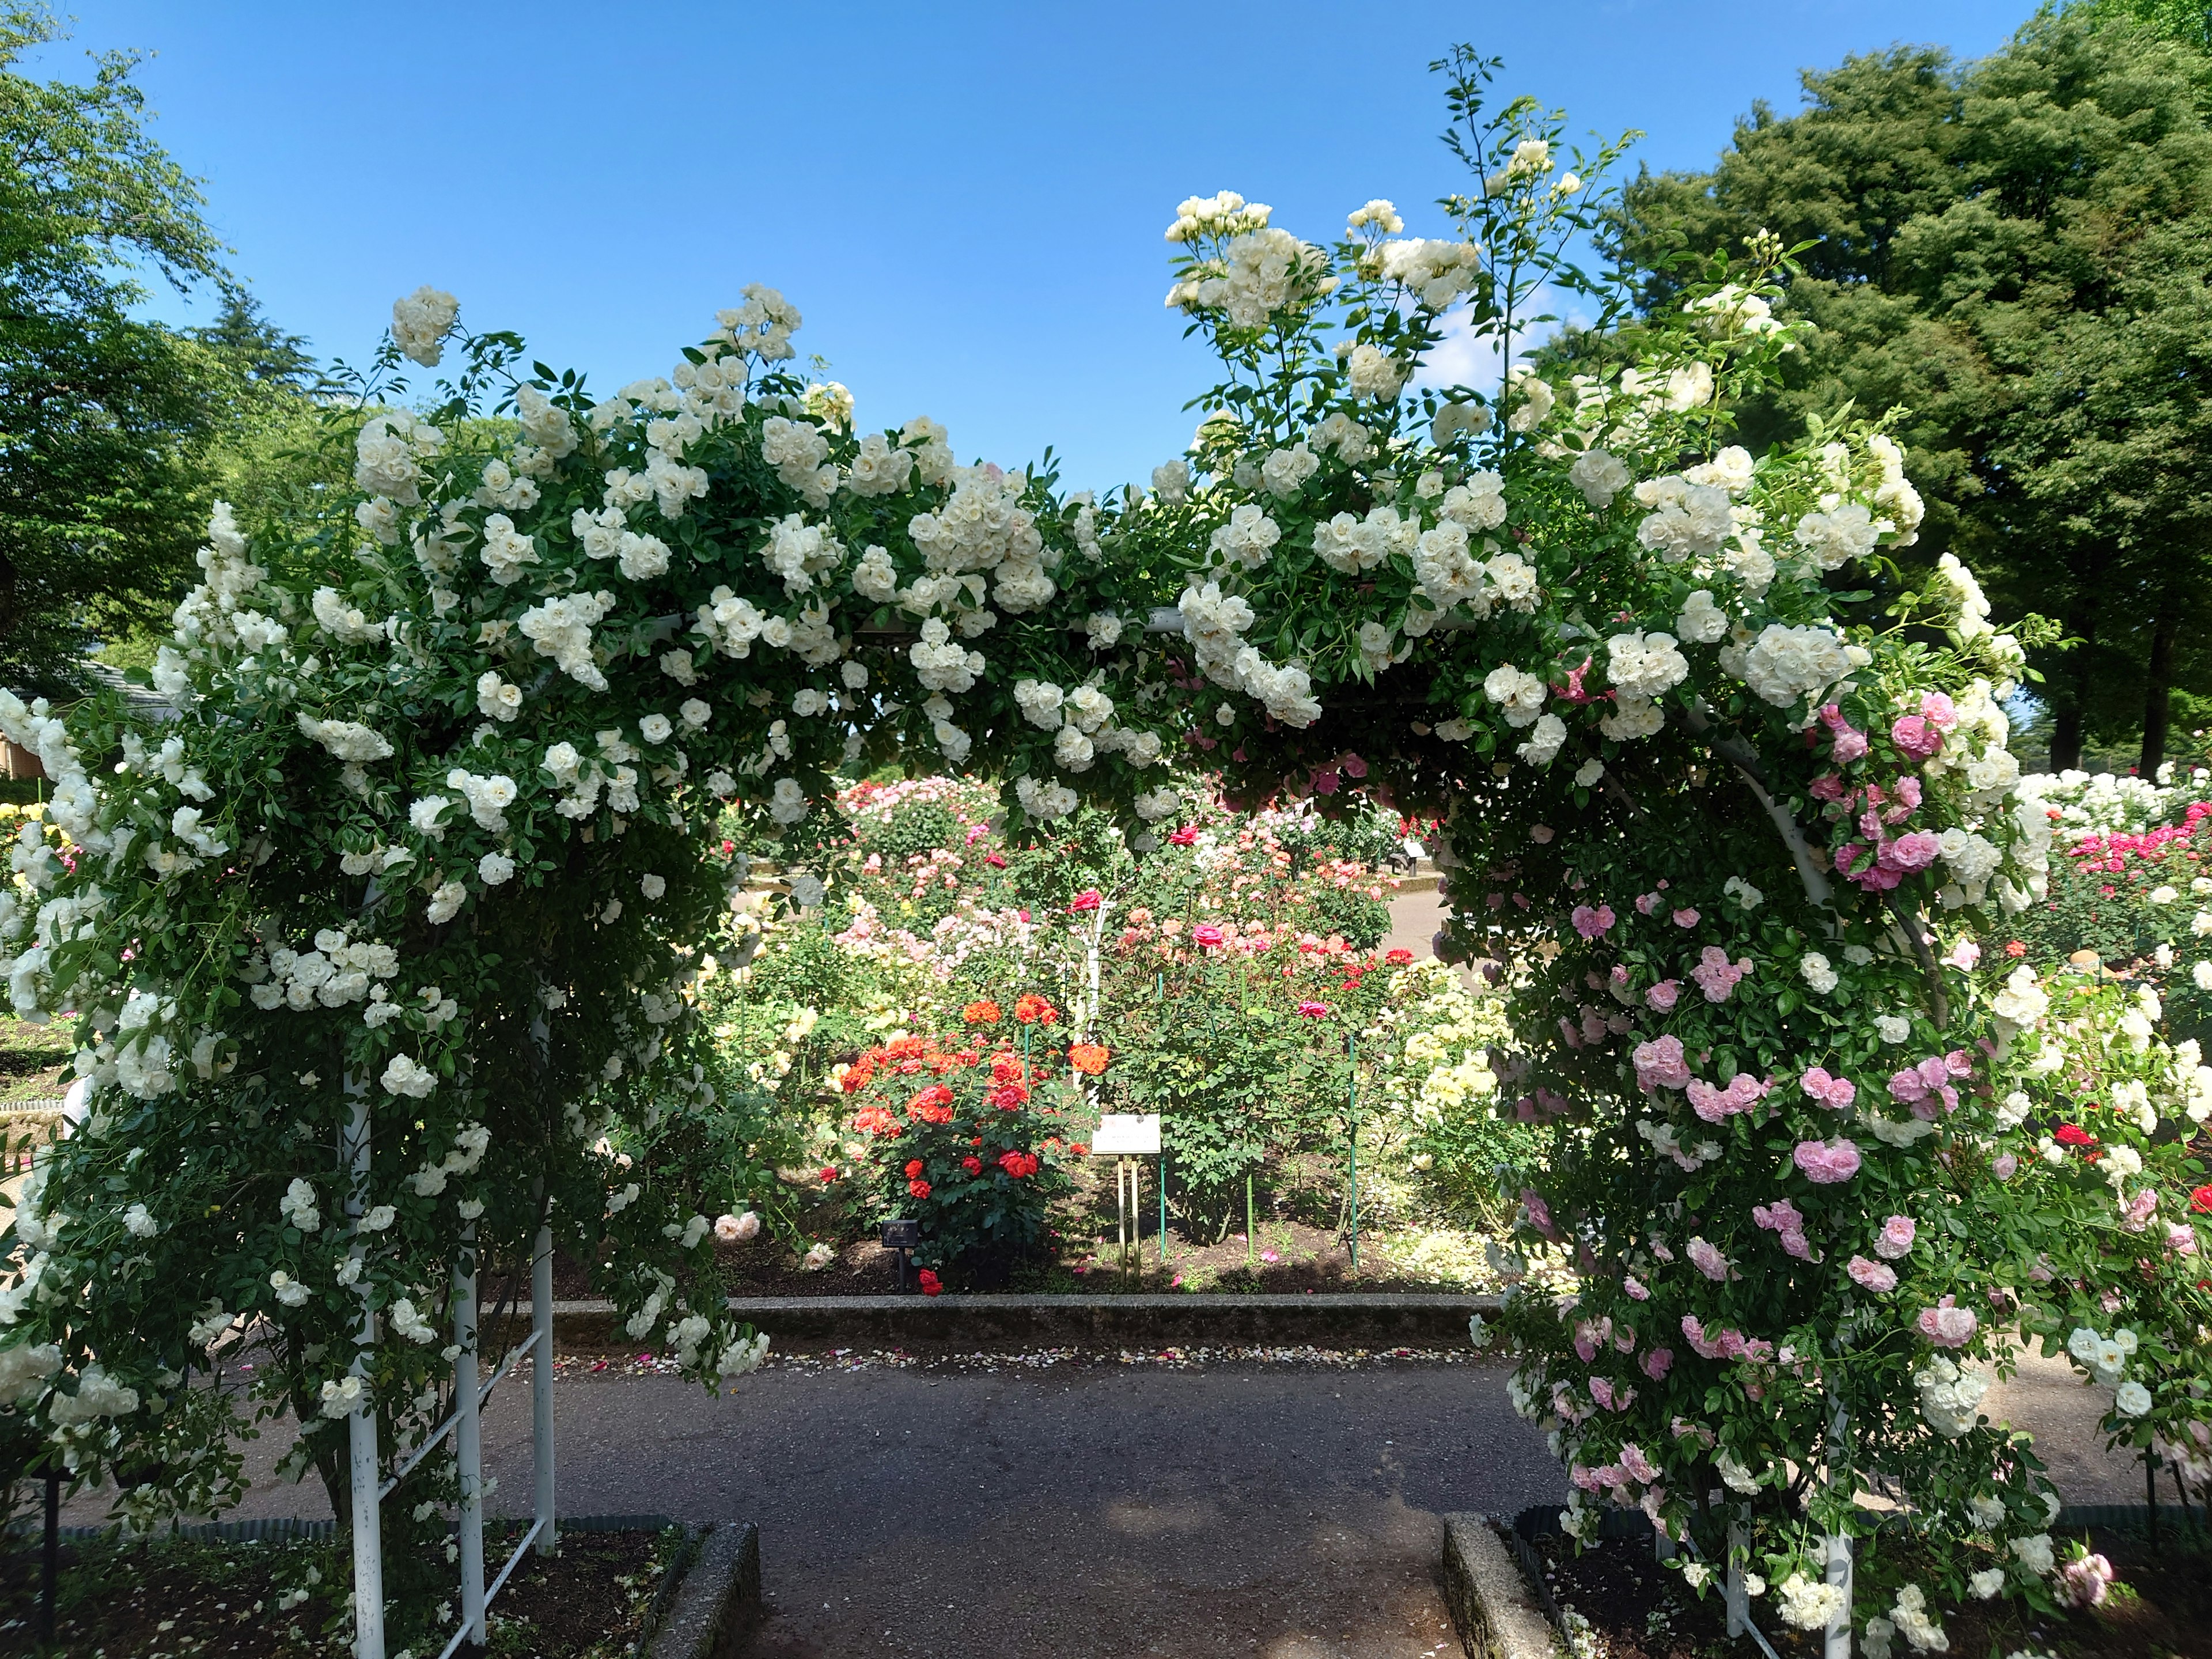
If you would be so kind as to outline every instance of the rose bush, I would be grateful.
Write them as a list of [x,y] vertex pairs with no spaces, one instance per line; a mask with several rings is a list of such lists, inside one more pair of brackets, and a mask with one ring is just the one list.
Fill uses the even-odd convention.
[[1068,1164],[1083,1157],[1083,1099],[1067,1079],[1104,1067],[1107,1056],[1094,1046],[1056,1041],[1057,1012],[1042,998],[1025,997],[1006,1009],[986,1000],[969,1005],[964,1032],[939,1042],[907,1034],[866,1052],[839,1073],[838,1085],[854,1106],[849,1125],[863,1150],[848,1168],[825,1167],[824,1182],[850,1181],[860,1191],[873,1221],[904,1216],[919,1221],[921,1240],[916,1260],[974,1281],[996,1282],[1044,1243],[1050,1204],[1069,1188]]

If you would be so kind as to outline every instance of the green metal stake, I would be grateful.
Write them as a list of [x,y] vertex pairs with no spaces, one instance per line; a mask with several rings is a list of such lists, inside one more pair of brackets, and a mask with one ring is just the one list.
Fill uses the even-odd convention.
[[1358,1182],[1357,1144],[1358,1122],[1357,1109],[1356,1036],[1347,1033],[1347,1049],[1350,1073],[1348,1110],[1350,1130],[1351,1223],[1350,1255],[1354,1275],[1358,1272],[1359,1218]]
[[1254,1176],[1248,1170],[1247,1184],[1248,1239],[1248,1269],[1256,1267],[1255,1254],[1255,1237]]

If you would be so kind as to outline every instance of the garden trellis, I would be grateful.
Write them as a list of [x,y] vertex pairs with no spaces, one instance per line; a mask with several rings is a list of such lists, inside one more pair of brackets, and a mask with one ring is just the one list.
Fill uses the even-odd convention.
[[[2033,1472],[1971,1409],[1996,1310],[2048,1337],[2090,1267],[2039,1261],[2027,1218],[2059,1179],[2036,1137],[2107,1048],[2049,1029],[2045,988],[1979,969],[1972,945],[2040,892],[2049,824],[2018,800],[2002,706],[2022,660],[1955,560],[1905,580],[1920,504],[1880,422],[1856,418],[1757,459],[1726,441],[1729,398],[1778,372],[1789,253],[1764,237],[1582,374],[1513,365],[1497,390],[1418,386],[1451,312],[1510,343],[1546,286],[1623,304],[1564,258],[1600,222],[1613,145],[1570,156],[1559,117],[1525,100],[1485,115],[1485,64],[1449,60],[1455,147],[1474,169],[1442,236],[1407,238],[1391,204],[1370,201],[1323,247],[1230,192],[1182,204],[1172,300],[1225,363],[1192,449],[1116,499],[1061,495],[1046,475],[961,464],[933,421],[862,433],[844,389],[788,374],[797,310],[757,287],[667,374],[597,399],[500,334],[459,337],[460,371],[420,397],[398,375],[453,349],[454,303],[426,289],[396,307],[391,343],[330,426],[353,460],[357,495],[246,526],[222,509],[153,678],[179,718],[149,728],[111,698],[59,716],[0,696],[0,731],[40,754],[68,853],[27,827],[0,912],[13,1002],[27,1018],[74,1012],[91,1114],[32,1170],[15,1224],[25,1269],[0,1298],[0,1386],[79,1475],[158,1462],[168,1476],[119,1500],[136,1525],[236,1495],[235,1431],[209,1352],[242,1318],[269,1355],[252,1386],[302,1425],[291,1468],[318,1471],[385,1586],[357,1578],[362,1654],[385,1604],[398,1644],[434,1633],[447,1504],[481,1520],[469,1425],[474,1311],[477,1260],[532,1262],[541,1526],[550,1531],[549,1250],[565,1241],[593,1262],[626,1333],[711,1380],[757,1365],[765,1340],[732,1322],[711,1267],[714,1060],[688,1001],[704,939],[744,872],[710,831],[731,804],[770,833],[805,825],[847,769],[922,757],[1000,778],[1008,827],[1044,834],[1086,801],[1114,811],[1138,852],[1184,806],[1170,759],[1213,773],[1232,801],[1366,795],[1439,817],[1457,950],[1526,949],[1501,1076],[1551,1146],[1521,1179],[1521,1239],[1574,1264],[1571,1306],[1506,1258],[1516,1402],[1557,1438],[1583,1535],[1603,1502],[1635,1504],[1683,1546],[1759,1561],[1785,1623],[1935,1645],[1936,1597],[2028,1589],[2051,1570],[2045,1498]],[[2128,1035],[2123,1069],[2144,1091],[2119,1182],[2069,1166],[2064,1199],[2127,1243],[2188,1182],[2173,1125],[2212,1113],[2195,1060]],[[1846,1541],[1875,1537],[1861,1474],[1896,1469],[1928,1583],[1873,1547],[1838,1581]],[[2091,1329],[2096,1372],[2157,1367],[2156,1424],[2185,1429],[2191,1358],[2151,1336],[2113,1366]],[[2205,1311],[2175,1270],[2166,1327]],[[323,1216],[335,1180],[349,1224],[338,1250]]]

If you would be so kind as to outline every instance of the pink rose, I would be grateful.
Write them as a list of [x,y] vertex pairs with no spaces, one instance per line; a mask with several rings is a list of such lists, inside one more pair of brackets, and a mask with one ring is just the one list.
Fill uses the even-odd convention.
[[1588,941],[1601,936],[1613,927],[1616,920],[1615,915],[1608,905],[1601,905],[1594,908],[1587,905],[1576,906],[1571,915],[1572,923],[1578,933]]
[[1640,1366],[1646,1375],[1655,1381],[1662,1381],[1672,1366],[1673,1356],[1671,1349],[1662,1347],[1655,1349],[1644,1356]]
[[1917,1224],[1912,1218],[1893,1213],[1886,1219],[1874,1247],[1876,1255],[1888,1261],[1900,1260],[1909,1253],[1917,1239]]
[[1698,965],[1691,970],[1691,977],[1698,982],[1709,1002],[1717,1004],[1727,1000],[1741,980],[1752,970],[1753,963],[1747,957],[1732,964],[1723,950],[1709,945],[1703,949]]
[[1794,1163],[1815,1184],[1835,1184],[1851,1179],[1861,1167],[1861,1157],[1856,1146],[1847,1139],[1838,1139],[1832,1142],[1808,1140],[1799,1142],[1794,1151]]
[[1679,980],[1668,979],[1656,982],[1644,994],[1646,1003],[1653,1010],[1662,1013],[1673,1011],[1679,998],[1680,988]]
[[1908,832],[1887,843],[1881,849],[1880,862],[1889,869],[1908,872],[1924,868],[1934,861],[1940,853],[1940,841],[1933,832],[1923,830]]
[[2184,1256],[2193,1256],[2198,1254],[2198,1245],[2194,1228],[2185,1224],[2168,1223],[2166,1228],[2166,1248],[2170,1254]]
[[2079,1609],[2100,1606],[2106,1601],[2115,1574],[2107,1559],[2099,1553],[2087,1553],[2064,1565],[2059,1572],[2061,1598]]
[[1686,907],[1674,911],[1672,919],[1678,927],[1686,929],[1696,927],[1700,919],[1700,914],[1696,908]]
[[1801,1086],[1808,1097],[1833,1109],[1848,1109],[1856,1101],[1856,1086],[1847,1079],[1832,1076],[1824,1067],[1814,1066],[1808,1069],[1801,1078]]
[[1613,1386],[1609,1379],[1601,1376],[1590,1379],[1589,1386],[1590,1394],[1594,1401],[1601,1408],[1613,1409],[1614,1398]]
[[1341,759],[1340,769],[1346,775],[1356,780],[1363,779],[1367,776],[1370,769],[1368,763],[1358,754],[1347,752]]
[[1632,1299],[1640,1302],[1650,1299],[1650,1290],[1632,1274],[1625,1277],[1623,1289]]
[[1905,715],[1894,721],[1891,733],[1892,742],[1900,751],[1916,760],[1925,760],[1940,750],[1943,741],[1942,732],[1923,715]]
[[1632,1055],[1640,1088],[1649,1090],[1658,1087],[1682,1088],[1691,1079],[1681,1041],[1670,1034],[1638,1046]]
[[1766,1087],[1749,1073],[1739,1072],[1726,1089],[1717,1088],[1699,1079],[1691,1078],[1686,1085],[1687,1097],[1698,1117],[1710,1123],[1718,1124],[1732,1115],[1750,1110],[1766,1092]]
[[1863,1288],[1880,1293],[1887,1293],[1894,1290],[1898,1282],[1896,1272],[1887,1265],[1855,1254],[1847,1265],[1848,1275]]
[[1635,901],[1635,907],[1639,913],[1647,917],[1653,915],[1663,902],[1661,894],[1655,891],[1639,896]]
[[1221,928],[1212,925],[1200,925],[1193,929],[1192,937],[1194,942],[1202,947],[1216,947],[1223,944],[1224,936]]
[[1730,1268],[1728,1260],[1721,1251],[1699,1236],[1692,1239],[1686,1248],[1687,1254],[1692,1264],[1707,1278],[1717,1282],[1725,1281],[1729,1276]]
[[1660,1472],[1649,1460],[1645,1454],[1634,1443],[1623,1443],[1620,1450],[1620,1463],[1631,1477],[1638,1482],[1648,1483],[1658,1479]]
[[1959,718],[1952,700],[1947,694],[1936,691],[1923,694],[1921,707],[1921,717],[1940,731],[1948,732],[1957,726]]
[[2124,1207],[2120,1224],[2124,1231],[2142,1232],[2156,1212],[2159,1195],[2154,1189],[2145,1188]]
[[1917,1316],[1917,1325],[1923,1336],[1934,1346],[1949,1348],[1963,1347],[1973,1339],[1979,1323],[1972,1310],[1954,1306],[1954,1297],[1945,1296],[1936,1307],[1923,1309]]
[[2017,1171],[2018,1160],[2014,1154],[2008,1152],[2000,1155],[1992,1161],[1991,1172],[2000,1182],[2008,1182]]
[[1522,1206],[1531,1225],[1547,1237],[1556,1238],[1557,1235],[1547,1204],[1534,1189],[1525,1188],[1521,1196]]

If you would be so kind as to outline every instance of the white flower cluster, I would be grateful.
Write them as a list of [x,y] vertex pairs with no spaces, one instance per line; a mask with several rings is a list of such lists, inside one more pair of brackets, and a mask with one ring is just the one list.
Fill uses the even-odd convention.
[[1859,665],[1865,653],[1857,647],[1849,647],[1839,635],[1827,628],[1769,623],[1747,647],[1725,647],[1720,654],[1723,670],[1741,679],[1754,694],[1771,705],[1788,708],[1838,683]]
[[1990,1385],[1987,1376],[1977,1370],[1963,1367],[1947,1356],[1934,1353],[1913,1372],[1913,1382],[1918,1393],[1921,1413],[1934,1432],[1947,1438],[1955,1438],[1972,1429],[1978,1419],[1978,1407]]
[[[1272,315],[1309,296],[1327,293],[1334,285],[1328,254],[1280,229],[1261,228],[1231,236],[1220,247],[1217,258],[1196,262],[1169,291],[1165,303],[1192,314],[1219,313],[1232,329],[1250,330],[1264,327]],[[1229,217],[1265,215],[1266,208],[1243,209]],[[1199,226],[1206,234],[1222,234],[1213,223]],[[1171,240],[1193,240],[1170,230]]]
[[352,939],[344,929],[325,928],[315,934],[313,949],[303,952],[283,945],[250,957],[239,976],[250,986],[249,997],[256,1006],[270,1011],[282,1006],[301,1012],[313,1007],[338,1008],[374,996],[380,1004],[386,997],[381,982],[398,974],[398,956],[393,946],[378,942]]
[[392,330],[392,340],[404,356],[424,367],[436,367],[441,361],[442,342],[457,321],[459,305],[454,296],[424,284],[393,304]]

